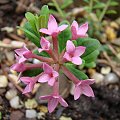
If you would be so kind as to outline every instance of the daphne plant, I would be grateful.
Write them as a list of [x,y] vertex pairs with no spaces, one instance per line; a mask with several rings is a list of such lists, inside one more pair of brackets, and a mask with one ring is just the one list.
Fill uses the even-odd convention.
[[[50,113],[54,111],[59,102],[62,106],[66,107],[68,106],[67,102],[63,99],[59,92],[59,86],[60,82],[59,77],[61,73],[65,74],[74,84],[75,85],[74,92],[74,99],[76,100],[83,94],[89,97],[94,97],[93,89],[89,86],[94,83],[94,79],[89,79],[85,73],[78,69],[78,66],[82,66],[82,68],[87,67],[93,67],[95,63],[95,61],[99,53],[98,49],[100,45],[98,41],[95,39],[90,38],[87,36],[88,24],[87,22],[79,27],[78,28],[78,23],[75,21],[73,21],[72,25],[67,24],[63,22],[63,23],[59,25],[53,15],[49,15],[49,10],[47,6],[44,6],[41,11],[40,15],[39,16],[35,16],[31,13],[26,13],[26,17],[28,21],[25,25],[24,28],[21,28],[25,33],[28,38],[38,47],[36,51],[33,51],[33,52],[26,48],[26,45],[19,49],[15,50],[15,54],[17,63],[12,66],[11,68],[16,71],[24,74],[25,71],[33,70],[33,74],[34,73],[36,68],[40,70],[38,73],[38,70],[34,76],[31,72],[29,76],[20,77],[20,79],[26,86],[23,92],[23,94],[25,94],[32,91],[36,83],[43,83],[47,82],[49,86],[53,87],[53,92],[49,95],[41,96],[40,99],[44,100],[48,100],[48,109]],[[34,59],[34,58],[40,61],[41,62],[36,64],[26,63],[30,58]],[[48,40],[45,36],[45,35],[49,35],[50,36],[52,41]]]

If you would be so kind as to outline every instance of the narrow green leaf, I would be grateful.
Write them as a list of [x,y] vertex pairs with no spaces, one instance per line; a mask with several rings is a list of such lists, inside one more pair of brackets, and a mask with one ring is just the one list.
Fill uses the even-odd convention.
[[70,28],[68,28],[63,31],[58,35],[59,47],[59,51],[61,52],[66,46],[67,39],[68,41],[71,37],[71,33]]
[[107,5],[104,3],[100,3],[100,2],[92,7],[94,8],[93,9],[103,8]]
[[64,0],[64,2],[61,6],[61,9],[65,9],[66,8],[73,3],[73,0]]
[[38,50],[34,50],[33,53],[39,56],[50,57],[48,53],[44,51],[39,53],[39,51]]
[[116,14],[118,13],[114,10],[110,10],[106,11],[106,14]]
[[96,63],[94,62],[90,62],[92,63],[87,63],[86,62],[85,67],[90,68],[95,68],[96,67]]
[[110,4],[110,6],[118,6],[119,4],[119,2],[115,1],[111,1]]
[[22,73],[24,75],[22,76],[27,76],[31,77],[36,76],[42,72],[43,70],[41,68],[37,68],[35,69],[27,70]]
[[35,20],[36,22],[35,17],[32,13],[28,12],[24,14],[26,15],[25,16],[26,18],[29,22],[34,31],[37,31],[36,25]]
[[66,66],[70,71],[71,72],[79,79],[82,80],[88,79],[88,76],[83,72],[70,65],[66,65]]

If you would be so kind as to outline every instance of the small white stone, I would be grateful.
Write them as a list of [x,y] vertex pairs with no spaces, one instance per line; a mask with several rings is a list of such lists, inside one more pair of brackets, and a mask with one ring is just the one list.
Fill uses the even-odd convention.
[[119,80],[118,76],[114,73],[110,73],[106,75],[104,79],[105,84],[112,84],[120,82],[119,81]]
[[25,42],[17,41],[13,41],[12,40],[11,45],[16,48],[20,48],[23,47],[24,43]]
[[22,105],[20,105],[20,101],[19,96],[16,96],[10,100],[10,104],[12,108],[17,109],[22,107]]
[[21,81],[18,81],[18,76],[14,74],[9,74],[8,76],[17,84]]
[[17,91],[14,89],[10,89],[12,90],[7,91],[5,95],[5,97],[9,100],[10,100],[16,96],[17,95]]
[[37,118],[40,119],[44,119],[45,113],[44,112],[40,112],[37,114]]
[[33,63],[36,64],[40,63],[41,62],[37,59],[33,59]]
[[32,110],[26,110],[26,118],[36,118],[37,116],[37,112],[35,110],[31,109]]
[[107,66],[108,67],[102,67],[101,69],[101,73],[107,75],[105,74],[109,74],[111,70],[111,67]]
[[70,94],[73,95],[74,95],[74,90],[75,86],[74,83],[71,83]]
[[7,87],[8,83],[8,80],[6,76],[2,75],[0,75],[0,88],[4,88]]
[[35,108],[39,105],[38,104],[35,99],[28,99],[25,103],[25,107],[29,109]]
[[104,78],[105,77],[101,74],[96,72],[90,77],[94,79],[96,84],[98,84],[102,82],[103,82]]
[[59,120],[72,120],[72,118],[70,117],[61,116]]

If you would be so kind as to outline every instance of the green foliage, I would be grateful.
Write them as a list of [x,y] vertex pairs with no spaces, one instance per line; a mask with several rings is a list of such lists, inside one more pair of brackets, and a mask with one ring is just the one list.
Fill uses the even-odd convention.
[[97,60],[96,59],[99,54],[99,52],[100,44],[98,40],[91,38],[78,38],[77,41],[77,45],[80,46],[85,46],[86,48],[85,53],[80,57],[85,61],[85,65],[83,65],[87,67],[92,66],[90,67],[94,66],[93,67],[96,65],[93,65],[93,62]]
[[0,111],[0,120],[2,120],[2,113]]
[[71,32],[69,27],[63,31],[58,35],[59,47],[59,51],[61,52],[66,46],[67,39],[68,41],[71,37]]
[[33,71],[33,69],[31,70],[27,70],[23,72],[23,76],[26,76],[31,77],[36,76],[42,72],[43,72],[43,70],[39,68],[35,68]]
[[24,27],[17,27],[19,28],[24,31],[24,32],[26,36],[27,38],[28,36],[28,39],[32,41],[36,46],[40,47],[40,42],[39,44],[40,40],[40,34],[39,29],[42,28],[46,28],[47,26],[49,15],[49,9],[47,5],[44,5],[41,9],[39,16],[37,15],[35,15],[29,12],[26,13],[25,16],[28,21],[25,23]]
[[70,70],[68,71],[72,72],[78,79],[83,80],[88,79],[88,76],[83,72],[77,69],[71,65],[70,64],[68,65],[67,63],[66,67]]

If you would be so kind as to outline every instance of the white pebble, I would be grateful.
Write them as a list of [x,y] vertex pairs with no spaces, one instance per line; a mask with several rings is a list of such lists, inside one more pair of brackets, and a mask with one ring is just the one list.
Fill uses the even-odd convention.
[[111,67],[107,66],[108,67],[102,67],[101,69],[101,73],[107,75],[105,74],[109,74],[111,70]]
[[45,113],[44,112],[40,112],[37,114],[37,118],[40,119],[44,119]]
[[4,88],[7,87],[8,83],[7,77],[3,75],[0,75],[0,88]]
[[37,112],[35,110],[31,109],[32,110],[26,110],[26,118],[36,118],[37,116]]
[[114,73],[110,73],[106,75],[104,79],[105,84],[112,84],[120,82],[119,81],[119,80],[118,76]]
[[5,97],[9,100],[10,100],[16,96],[17,95],[17,91],[14,89],[10,89],[12,90],[7,91],[5,95]]
[[36,64],[40,63],[41,62],[37,59],[33,59],[33,63]]
[[75,86],[72,82],[71,84],[70,93],[72,95],[74,95],[74,90]]
[[102,82],[103,82],[104,78],[105,77],[101,74],[96,72],[90,77],[94,79],[96,84],[98,84]]
[[16,96],[10,100],[10,104],[12,108],[17,109],[22,107],[22,105],[20,105],[20,101],[19,96]]
[[35,99],[28,99],[25,103],[25,107],[29,109],[35,108],[39,105],[38,104]]

